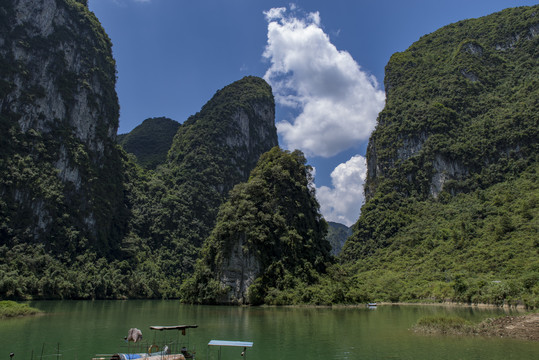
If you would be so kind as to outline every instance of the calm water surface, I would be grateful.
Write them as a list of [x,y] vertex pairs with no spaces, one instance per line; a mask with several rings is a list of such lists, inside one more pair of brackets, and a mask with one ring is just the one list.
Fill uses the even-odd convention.
[[[423,306],[379,306],[375,311],[364,308],[279,308],[195,306],[181,305],[175,301],[49,301],[45,302],[32,302],[31,306],[47,311],[45,315],[26,318],[0,320],[0,360],[9,359],[9,352],[15,352],[14,360],[45,359],[79,359],[90,360],[94,355],[128,351],[123,338],[132,326],[142,330],[145,341],[152,341],[156,333],[148,328],[152,325],[198,324],[199,328],[190,330],[184,338],[176,331],[168,337],[174,340],[188,341],[191,348],[196,347],[198,360],[217,359],[217,353],[208,350],[207,343],[212,339],[253,341],[255,346],[247,351],[247,359],[269,360],[284,359],[437,359],[488,359],[493,360],[520,359],[539,359],[539,342],[494,338],[448,336],[444,337],[418,335],[409,330],[420,317],[430,315],[453,314],[472,320],[478,320],[501,314],[501,310]],[[241,359],[241,350],[227,348],[222,354],[223,359]],[[55,355],[59,346],[61,355]]]

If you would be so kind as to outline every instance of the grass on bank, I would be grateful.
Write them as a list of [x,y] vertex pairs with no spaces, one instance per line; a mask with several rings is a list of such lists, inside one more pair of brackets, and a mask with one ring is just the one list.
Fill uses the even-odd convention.
[[0,301],[0,318],[5,318],[23,316],[34,315],[41,312],[41,310],[31,307],[27,304],[23,304],[12,301]]
[[474,325],[469,321],[457,316],[429,316],[420,318],[414,326],[413,331],[431,334],[467,335],[474,332]]

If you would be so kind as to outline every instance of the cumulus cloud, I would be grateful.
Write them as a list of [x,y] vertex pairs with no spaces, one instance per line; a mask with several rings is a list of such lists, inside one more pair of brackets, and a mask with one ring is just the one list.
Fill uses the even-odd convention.
[[322,186],[316,189],[317,198],[320,204],[320,210],[326,220],[341,223],[350,226],[358,220],[361,207],[364,201],[364,196],[363,187],[366,177],[367,172],[366,159],[360,155],[356,155],[346,162],[337,166],[331,174],[332,184],[333,188]]
[[329,36],[322,30],[320,16],[318,12],[295,16],[299,10],[288,13],[286,8],[272,8],[264,13],[268,22],[268,40],[263,56],[272,63],[263,77],[272,85],[276,101],[281,105],[294,108],[299,115],[294,119],[278,121],[277,129],[289,149],[300,149],[308,155],[330,157],[346,149],[357,146],[358,142],[367,140],[375,125],[377,114],[384,107],[385,93],[380,90],[375,78],[363,71],[348,52],[338,50],[331,42]]

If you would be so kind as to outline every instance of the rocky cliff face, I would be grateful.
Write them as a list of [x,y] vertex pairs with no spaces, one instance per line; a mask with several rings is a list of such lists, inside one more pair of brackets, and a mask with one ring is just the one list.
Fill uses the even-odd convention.
[[179,200],[173,211],[182,219],[178,222],[175,236],[188,239],[196,246],[200,246],[213,227],[219,206],[226,198],[229,192],[236,184],[246,181],[261,155],[276,145],[278,141],[274,120],[274,101],[271,88],[263,79],[255,77],[246,77],[216,92],[213,98],[204,105],[200,112],[192,116],[180,126],[170,149],[163,180]]
[[290,290],[294,278],[301,279],[303,285],[308,286],[313,280],[312,271],[324,272],[330,260],[331,245],[326,239],[327,225],[319,212],[319,206],[311,187],[311,169],[302,153],[298,150],[291,153],[275,147],[261,156],[256,167],[251,171],[248,181],[237,185],[232,189],[226,202],[220,207],[216,224],[210,236],[205,240],[203,249],[192,278],[187,281],[182,289],[184,300],[199,303],[244,304],[276,303],[275,295],[282,291]]
[[236,241],[232,244],[232,249],[228,255],[224,260],[219,272],[221,285],[228,290],[221,298],[217,299],[217,303],[230,304],[249,304],[248,293],[248,289],[255,281],[261,272],[261,266],[260,261],[255,257],[255,252],[248,248],[248,244],[245,238],[245,234],[238,234]]
[[404,229],[411,224],[418,203],[432,201],[447,203],[457,194],[467,194],[485,190],[500,183],[517,177],[536,162],[538,152],[537,135],[538,126],[537,101],[539,97],[539,63],[537,53],[538,46],[539,6],[509,9],[478,19],[467,20],[449,25],[423,37],[403,52],[394,54],[387,65],[385,82],[387,98],[385,108],[379,115],[376,130],[372,133],[367,150],[368,172],[365,190],[367,199],[352,236],[343,248],[343,256],[351,260],[374,254],[379,248],[387,248],[402,238]]
[[106,250],[111,247],[110,240],[121,233],[120,214],[121,179],[119,161],[115,146],[119,110],[115,87],[115,63],[112,57],[110,41],[95,17],[83,3],[71,0],[5,0],[0,4],[0,101],[2,137],[2,150],[0,167],[3,177],[0,184],[0,191],[4,200],[1,208],[3,238],[46,242],[52,247],[76,247],[80,244],[69,244],[72,239],[79,239],[83,247],[89,243]]
[[131,223],[132,231],[138,238],[147,239],[153,249],[165,249],[158,254],[174,254],[174,266],[170,268],[178,278],[192,273],[201,245],[214,227],[219,207],[227,199],[229,191],[237,184],[246,181],[261,155],[277,145],[277,135],[274,120],[274,100],[271,88],[263,79],[255,77],[246,77],[219,90],[202,108],[198,113],[192,116],[180,125],[172,142],[165,164],[157,168],[151,181],[138,191],[143,196],[132,198],[137,210]]
[[[184,173],[196,168],[199,173],[196,177],[207,175],[215,181],[204,181],[217,189],[221,196],[226,196],[233,186],[248,179],[249,173],[255,166],[261,154],[278,145],[275,123],[275,107],[271,88],[263,79],[250,76],[242,79],[216,92],[214,96],[199,112],[188,119],[178,130],[169,154],[169,164],[181,168]],[[205,156],[204,152],[210,152]]]
[[[387,99],[386,107],[379,115],[377,127],[370,140],[367,153],[368,171],[366,189],[367,199],[372,198],[381,183],[391,179],[398,183],[397,189],[409,194],[418,193],[425,197],[437,197],[444,191],[452,194],[470,190],[470,178],[489,172],[496,172],[500,162],[529,158],[534,151],[533,134],[524,129],[537,124],[537,117],[530,112],[534,93],[523,89],[536,84],[532,74],[537,64],[537,55],[539,16],[536,7],[511,9],[479,19],[458,22],[423,37],[404,52],[393,55],[387,66],[385,83]],[[485,180],[483,186],[493,183]]]
[[[230,118],[231,121],[229,125],[231,129],[235,129],[235,131],[228,133],[223,139],[223,145],[228,147],[230,151],[239,155],[233,162],[237,165],[236,169],[240,178],[244,181],[248,178],[250,172],[256,164],[261,154],[266,151],[277,145],[277,141],[274,122],[275,118],[274,103],[267,101],[253,102],[248,109],[239,108],[234,112]],[[230,185],[224,187],[223,191],[227,192],[231,189]]]

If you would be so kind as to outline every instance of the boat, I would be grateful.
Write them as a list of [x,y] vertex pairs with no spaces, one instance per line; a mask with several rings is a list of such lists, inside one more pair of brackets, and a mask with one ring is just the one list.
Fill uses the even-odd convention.
[[[139,329],[133,328],[129,330],[128,335],[124,339],[128,344],[127,352],[123,353],[107,354],[98,354],[91,360],[131,360],[135,359],[146,360],[178,360],[195,359],[196,352],[192,350],[188,350],[189,346],[189,339],[180,339],[180,334],[182,337],[187,335],[187,329],[198,328],[198,325],[176,325],[172,326],[150,326],[150,329],[155,331],[152,342],[142,342],[142,333]],[[169,338],[170,332],[176,330],[177,332],[177,339]],[[165,332],[165,335],[161,337],[160,341],[157,341],[156,332]]]

